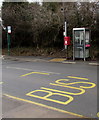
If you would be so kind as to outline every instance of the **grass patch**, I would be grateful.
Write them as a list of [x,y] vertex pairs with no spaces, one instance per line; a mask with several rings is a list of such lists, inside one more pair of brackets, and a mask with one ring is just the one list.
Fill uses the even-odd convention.
[[[39,48],[41,49],[33,48],[19,47],[15,47],[17,48],[11,48],[10,51],[10,55],[13,56],[42,56],[57,57],[66,57],[66,50],[62,49],[54,48]],[[8,55],[8,53],[7,49],[3,49],[2,52],[3,55]],[[68,56],[71,57],[72,55],[72,50],[68,49],[69,53],[68,51]]]
[[[68,58],[72,59],[73,54],[72,50],[72,46],[69,46],[68,49],[68,53],[67,55],[67,50],[63,49],[53,48],[38,48],[40,49],[36,48],[30,48],[32,47],[27,48],[25,47],[21,47],[11,48],[10,51],[10,55],[13,56],[41,56],[56,57],[60,57],[64,58],[68,57]],[[91,60],[97,60],[98,57],[99,59],[99,50],[98,50],[95,48],[94,48],[90,50],[90,56]],[[8,55],[8,53],[7,49],[3,49],[2,52],[3,55]]]

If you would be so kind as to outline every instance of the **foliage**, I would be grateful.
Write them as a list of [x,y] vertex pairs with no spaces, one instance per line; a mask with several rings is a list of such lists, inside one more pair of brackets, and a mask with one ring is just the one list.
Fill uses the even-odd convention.
[[[6,26],[10,25],[12,26],[11,43],[11,47],[36,47],[34,48],[54,47],[63,49],[63,31],[64,31],[63,27],[64,23],[64,19],[66,19],[67,23],[67,29],[68,29],[67,33],[72,39],[72,29],[75,27],[87,27],[91,29],[92,33],[92,44],[94,44],[94,46],[99,42],[98,38],[99,38],[98,34],[99,32],[99,21],[98,17],[99,18],[97,10],[99,10],[97,6],[99,4],[96,2],[85,2],[87,3],[81,2],[74,2],[58,3],[52,2],[46,3],[48,2],[43,3],[43,5],[39,5],[38,3],[18,2],[14,3],[15,2],[3,2],[2,11],[2,17],[4,21],[4,25]],[[6,37],[6,33],[7,32],[3,31],[3,47],[6,47],[7,45]],[[63,8],[63,12],[62,10]]]

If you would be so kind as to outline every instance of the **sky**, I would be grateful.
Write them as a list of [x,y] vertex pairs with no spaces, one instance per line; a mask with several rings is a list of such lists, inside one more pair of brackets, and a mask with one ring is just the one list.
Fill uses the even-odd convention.
[[0,7],[2,5],[2,1],[4,0],[0,0]]
[[[99,1],[99,0],[45,0],[47,2],[73,2],[77,1],[82,2],[86,2],[90,1],[94,2]],[[36,1],[41,2],[44,0],[29,0],[28,0],[26,1],[33,2],[38,2]],[[0,8],[2,4],[2,3],[4,0],[0,0]],[[18,0],[12,0],[16,2]]]
[[[35,1],[42,2],[42,0],[28,0],[26,1],[33,2],[37,2]],[[2,3],[4,0],[0,0],[0,8],[2,4]],[[16,0],[12,0],[16,2],[18,1]]]

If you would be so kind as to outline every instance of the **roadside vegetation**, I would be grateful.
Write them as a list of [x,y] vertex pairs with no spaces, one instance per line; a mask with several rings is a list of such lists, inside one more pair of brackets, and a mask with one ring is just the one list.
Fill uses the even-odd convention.
[[[69,2],[62,4],[64,3],[56,2],[58,3],[53,2],[49,3],[47,2],[43,2],[41,6],[39,3],[30,3],[26,1],[24,2],[9,2],[5,0],[5,2],[3,2],[2,9],[2,17],[4,26],[8,26],[9,24],[12,28],[11,39],[11,46],[10,44],[11,50],[11,55],[32,55],[36,56],[38,55],[51,56],[64,57],[66,56],[66,52],[64,49],[63,39],[64,23],[64,19],[65,17],[68,24],[67,25],[67,33],[71,38],[71,44],[68,48],[68,55],[71,59],[72,55],[72,29],[76,27],[86,27],[90,29],[91,31],[91,46],[90,50],[91,52],[90,56],[92,59],[96,59],[98,57],[99,53],[98,44],[99,46],[99,13],[98,15],[99,9],[99,3],[97,2],[85,2],[87,3],[81,2]],[[6,31],[3,30],[2,39],[3,54],[7,54],[7,38]],[[64,8],[64,13],[63,11]]]

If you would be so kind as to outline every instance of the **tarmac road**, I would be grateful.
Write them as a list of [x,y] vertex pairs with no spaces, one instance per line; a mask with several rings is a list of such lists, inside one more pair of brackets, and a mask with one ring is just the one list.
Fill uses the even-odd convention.
[[[39,105],[40,107],[44,107],[49,110],[52,111],[54,110],[60,112],[57,114],[65,113],[75,117],[81,117],[96,118],[97,116],[97,70],[97,66],[95,66],[87,65],[81,62],[77,64],[67,64],[52,62],[36,61],[32,62],[22,61],[2,60],[2,87],[3,95],[12,99],[25,102],[31,103],[31,105],[29,106],[35,105],[35,106]],[[3,115],[5,113],[4,109],[3,111]],[[4,104],[3,105],[5,108]]]

